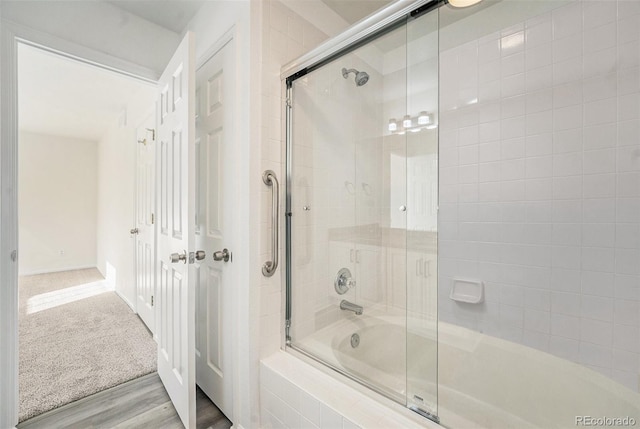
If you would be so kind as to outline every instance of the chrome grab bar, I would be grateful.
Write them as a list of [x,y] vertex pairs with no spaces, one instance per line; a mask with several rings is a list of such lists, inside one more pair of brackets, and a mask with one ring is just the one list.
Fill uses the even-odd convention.
[[279,184],[275,174],[272,170],[265,170],[262,176],[263,182],[268,186],[272,186],[272,260],[264,263],[262,268],[262,272],[265,277],[272,277],[278,266],[279,234]]

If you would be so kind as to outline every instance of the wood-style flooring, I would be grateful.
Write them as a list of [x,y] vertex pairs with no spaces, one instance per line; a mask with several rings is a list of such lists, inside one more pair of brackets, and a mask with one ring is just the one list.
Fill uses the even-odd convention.
[[[54,429],[148,429],[181,429],[183,426],[157,373],[152,373],[53,410],[18,424],[18,429],[35,429],[39,428]],[[198,387],[197,392],[197,429],[229,429],[232,424]]]

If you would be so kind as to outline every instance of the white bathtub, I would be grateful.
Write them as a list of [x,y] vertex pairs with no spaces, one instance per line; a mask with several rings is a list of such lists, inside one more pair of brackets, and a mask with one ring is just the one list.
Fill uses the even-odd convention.
[[[437,414],[444,425],[450,427],[522,428],[531,427],[551,428],[576,427],[576,416],[609,417],[631,417],[640,425],[640,395],[604,376],[583,366],[525,346],[492,337],[439,321],[437,350],[434,330],[426,327],[411,329],[405,334],[406,320],[400,317],[389,317],[369,311],[361,316],[350,316],[319,331],[298,344],[301,348],[318,356],[331,365],[370,383],[384,394],[402,403],[407,399],[414,404],[413,395],[423,398],[426,410],[437,404]],[[360,344],[354,348],[351,344],[352,334],[359,334]],[[409,321],[409,326],[417,328],[417,321]],[[405,350],[412,356],[405,360]]]

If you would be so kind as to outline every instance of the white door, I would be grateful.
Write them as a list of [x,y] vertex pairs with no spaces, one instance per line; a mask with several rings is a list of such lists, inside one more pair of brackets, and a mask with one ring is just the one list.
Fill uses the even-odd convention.
[[137,299],[136,308],[140,317],[152,333],[155,333],[155,314],[154,309],[155,295],[155,232],[154,228],[155,216],[155,114],[151,114],[137,129],[136,134],[137,138],[136,195],[136,224],[133,232],[136,238],[136,281]]
[[232,254],[226,257],[221,253],[215,254],[218,260],[214,260],[214,252],[220,252],[224,249],[232,250],[233,215],[232,210],[235,190],[232,183],[234,143],[232,116],[234,107],[234,54],[233,41],[230,41],[196,72],[196,160],[197,182],[196,205],[196,248],[206,250],[206,258],[195,265],[197,302],[196,309],[196,381],[200,387],[223,412],[229,419],[233,420],[232,410],[231,343],[231,300],[233,283]]
[[195,68],[194,33],[187,33],[161,77],[158,86],[157,152],[158,184],[158,276],[156,326],[158,341],[158,373],[186,429],[195,428],[195,288],[189,254],[194,252],[195,210],[195,139]]

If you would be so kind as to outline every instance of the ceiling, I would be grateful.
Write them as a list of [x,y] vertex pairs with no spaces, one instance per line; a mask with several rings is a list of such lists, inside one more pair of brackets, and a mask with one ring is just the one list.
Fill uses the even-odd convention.
[[32,47],[20,44],[18,50],[18,68],[19,128],[24,131],[96,141],[100,140],[109,128],[116,124],[126,105],[142,92],[148,92],[151,86],[133,78],[92,66]]
[[170,30],[181,35],[189,22],[194,16],[205,2],[202,0],[138,0],[134,1],[130,0],[110,0],[106,2],[153,23]]
[[350,24],[352,24],[373,13],[392,2],[394,0],[320,0]]
[[[188,23],[207,0],[107,0],[108,3],[181,35]],[[371,14],[395,0],[319,0],[320,3],[328,7],[345,20],[348,24],[352,24]],[[308,4],[311,0],[298,0]]]

